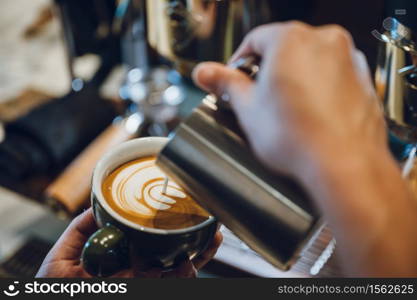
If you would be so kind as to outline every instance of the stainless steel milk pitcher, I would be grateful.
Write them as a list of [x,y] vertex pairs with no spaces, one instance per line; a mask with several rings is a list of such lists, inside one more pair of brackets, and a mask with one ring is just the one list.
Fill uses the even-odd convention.
[[[157,164],[170,177],[184,188],[205,208],[249,246],[276,267],[286,271],[296,261],[301,251],[321,226],[320,217],[308,195],[297,183],[286,177],[274,174],[260,163],[248,145],[232,111],[219,104],[223,101],[209,94],[185,121],[181,123],[174,136],[158,156]],[[239,68],[252,71],[258,68],[254,66],[248,66],[248,60],[241,62]]]

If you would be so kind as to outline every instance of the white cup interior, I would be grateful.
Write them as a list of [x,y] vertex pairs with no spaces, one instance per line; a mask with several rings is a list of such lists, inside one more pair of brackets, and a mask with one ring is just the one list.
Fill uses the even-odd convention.
[[171,234],[184,233],[205,226],[207,222],[212,222],[214,218],[212,217],[204,222],[191,227],[179,229],[168,230],[145,227],[130,221],[122,217],[109,206],[102,192],[102,183],[104,180],[110,173],[123,164],[138,158],[149,156],[156,155],[161,151],[168,141],[168,138],[158,137],[147,137],[145,138],[139,138],[125,142],[113,148],[102,157],[94,169],[92,183],[92,190],[100,204],[110,215],[121,223],[127,226],[138,230],[161,234]]

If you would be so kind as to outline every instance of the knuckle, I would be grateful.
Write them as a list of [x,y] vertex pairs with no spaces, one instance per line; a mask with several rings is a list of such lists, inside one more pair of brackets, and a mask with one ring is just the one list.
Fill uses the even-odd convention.
[[[311,41],[311,34],[312,30],[310,26],[306,24],[299,21],[290,21],[286,23],[286,29],[284,32],[282,40],[280,42],[281,45],[286,47],[286,49],[292,48],[290,49],[297,50],[301,43],[306,43],[307,41]],[[287,54],[290,56],[292,52]]]
[[296,38],[299,37],[303,38],[308,37],[311,31],[311,30],[310,26],[305,23],[299,21],[293,20],[294,21],[289,21],[285,23],[286,29],[286,33],[287,37],[292,37]]
[[255,37],[263,35],[264,33],[273,34],[273,32],[277,31],[279,26],[278,24],[274,23],[270,24],[266,24],[258,26],[250,30],[248,34],[245,39],[249,40]]
[[77,228],[81,222],[82,222],[85,217],[87,213],[87,211],[86,211],[82,213],[81,213],[74,218],[71,223],[71,225],[75,228]]
[[82,214],[77,215],[74,219],[73,219],[71,223],[75,226],[76,225],[82,220]]
[[286,22],[286,26],[290,29],[288,30],[297,33],[304,33],[308,31],[309,27],[307,24],[300,21],[294,20]]
[[351,48],[353,43],[352,38],[350,34],[346,29],[339,25],[330,25],[327,30],[326,34],[328,38],[329,42],[336,46],[346,49],[347,49]]
[[281,39],[276,41],[272,40],[271,43],[275,46],[275,50],[285,50],[284,53],[280,52],[283,56],[284,55],[289,58],[294,56],[296,54],[292,51],[289,51],[289,49],[293,50],[297,50],[300,44],[305,42],[307,38],[308,39],[310,31],[309,25],[306,24],[299,21],[289,21],[283,24],[284,28],[282,32]]
[[289,21],[281,23],[274,23],[266,24],[258,26],[251,30],[248,36],[252,36],[257,35],[264,33],[269,33],[272,37],[274,33],[278,32],[284,28],[286,28],[286,31],[292,33],[306,33],[309,31],[310,27],[309,25],[300,21],[294,20],[290,21]]

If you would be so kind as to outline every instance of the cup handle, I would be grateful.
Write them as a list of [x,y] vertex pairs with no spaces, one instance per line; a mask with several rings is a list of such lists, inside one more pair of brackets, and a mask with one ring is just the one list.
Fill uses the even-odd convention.
[[129,267],[130,263],[129,254],[129,243],[127,237],[121,230],[110,224],[106,224],[104,227],[96,231],[88,240],[84,246],[81,256],[81,261],[85,270],[91,275],[99,277],[106,277]]

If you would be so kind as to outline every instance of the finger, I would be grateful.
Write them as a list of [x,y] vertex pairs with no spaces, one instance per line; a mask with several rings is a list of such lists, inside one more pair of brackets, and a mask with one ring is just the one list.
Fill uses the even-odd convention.
[[337,48],[337,52],[342,58],[355,65],[355,67],[359,67],[363,68],[367,64],[363,65],[363,61],[360,60],[361,65],[356,64],[360,61],[355,61],[357,58],[357,50],[352,36],[348,30],[339,25],[330,24],[332,25],[318,26],[314,32],[316,38],[322,41],[321,45],[328,45],[330,46],[329,50],[334,52]]
[[215,255],[223,240],[223,235],[219,232],[217,232],[214,239],[212,243],[207,250],[192,260],[192,262],[196,269],[199,270],[205,266]]
[[157,268],[146,270],[148,271],[142,271],[135,269],[131,268],[129,269],[123,270],[111,276],[113,278],[161,278],[162,276],[162,270]]
[[[241,44],[229,61],[229,63],[236,61],[240,58],[255,54],[261,57],[265,56],[265,54],[274,49],[276,45],[279,45],[282,38],[288,33],[292,34],[293,32],[295,35],[297,30],[303,30],[312,27],[309,25],[301,22],[295,21],[289,21],[291,22],[273,23],[269,24],[260,26],[254,29],[248,34],[246,36]],[[296,30],[289,31],[294,28]]]
[[211,62],[198,64],[193,73],[193,78],[197,85],[206,91],[214,94],[218,96],[222,96],[226,95],[232,99],[243,99],[247,97],[251,90],[255,82],[248,76],[241,71],[229,68],[223,64]]
[[[383,110],[384,110],[383,106],[378,99],[374,86],[370,68],[367,61],[365,54],[359,50],[355,49],[353,52],[353,58],[355,66],[356,72],[359,78],[358,82],[363,88],[363,89],[367,91],[369,97],[367,98],[370,100],[370,104],[374,107],[374,111],[378,114],[378,118],[383,115]],[[383,122],[384,126],[386,124]]]
[[373,82],[371,73],[366,57],[362,51],[355,49],[354,48],[353,57],[356,69],[362,80],[366,82],[368,86],[373,86]]
[[74,219],[61,236],[52,249],[48,255],[55,260],[70,260],[74,259],[78,260],[81,254],[84,245],[90,236],[92,234],[98,229],[96,224],[92,212],[91,208],[84,212]]
[[196,83],[203,89],[218,96],[227,97],[230,101],[231,106],[235,113],[241,125],[245,131],[249,130],[248,126],[252,126],[253,110],[252,112],[253,107],[252,103],[254,98],[252,95],[255,88],[255,82],[242,72],[238,70],[231,69],[224,65],[217,63],[208,62],[208,63],[199,64],[193,72],[193,77]]
[[161,278],[163,273],[162,269],[156,268],[152,268],[154,269],[150,269],[145,272],[140,272],[136,274],[142,275],[140,276],[143,278]]
[[171,271],[163,273],[163,277],[166,278],[196,278],[197,276],[197,271],[193,264],[190,260],[186,259],[188,260],[183,261],[177,268]]
[[64,233],[62,237],[65,238],[66,243],[67,243],[73,247],[78,248],[82,248],[88,239],[94,232],[98,230],[93,214],[91,207],[75,218]]
[[341,26],[336,24],[327,24],[329,25],[324,25],[316,27],[315,28],[315,32],[321,35],[321,38],[326,38],[332,42],[337,42],[341,40],[345,42],[347,46],[351,48],[355,48],[355,44],[352,36],[348,30]]
[[134,273],[131,269],[128,269],[120,271],[115,274],[110,277],[112,278],[134,278],[135,276],[134,277]]

